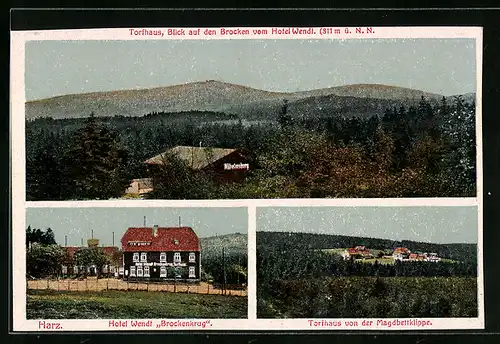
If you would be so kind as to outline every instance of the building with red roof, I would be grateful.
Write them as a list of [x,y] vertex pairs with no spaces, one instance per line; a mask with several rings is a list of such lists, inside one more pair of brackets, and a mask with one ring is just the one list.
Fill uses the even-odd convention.
[[196,282],[200,282],[201,262],[201,251],[199,238],[191,227],[162,227],[155,226],[151,227],[134,227],[128,228],[121,240],[122,246],[124,267],[124,278],[131,280],[178,280]]
[[353,248],[347,248],[342,254],[343,258],[346,260],[353,258],[354,259],[368,259],[373,258],[373,254],[371,253],[369,249],[364,246],[356,246]]
[[402,261],[404,260],[408,260],[411,253],[411,252],[408,248],[404,247],[396,247],[393,252],[393,259],[396,260]]
[[[105,274],[117,272],[118,267],[122,265],[122,255],[119,254],[119,248],[114,246],[98,246],[100,240],[96,239],[88,239],[88,247],[97,249],[106,255],[108,259],[108,263],[103,266],[101,272]],[[64,248],[66,255],[65,263],[62,267],[62,274],[77,274],[86,272],[90,274],[95,274],[97,273],[95,265],[85,266],[78,266],[75,261],[75,254],[84,247],[66,246]]]

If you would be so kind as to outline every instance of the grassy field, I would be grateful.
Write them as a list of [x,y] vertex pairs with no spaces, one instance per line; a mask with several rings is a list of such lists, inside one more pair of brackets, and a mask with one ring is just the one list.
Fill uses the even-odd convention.
[[47,290],[28,291],[27,298],[27,319],[121,319],[188,318],[247,318],[247,297],[159,292],[133,291],[74,292]]
[[[358,260],[361,262],[368,263],[375,263],[376,260],[380,264],[394,264],[394,260],[391,256],[391,258],[380,258],[366,259],[362,259]],[[334,248],[332,249],[323,249],[320,251],[327,254],[338,255],[342,255],[342,253],[347,249],[345,248]],[[380,251],[381,250],[370,250],[371,253],[376,257]]]
[[360,260],[358,261],[365,263],[369,263],[373,264],[376,262],[378,262],[380,264],[394,264],[394,260],[391,256],[391,258],[376,258]]
[[345,250],[345,248],[334,248],[330,249],[321,249],[320,251],[327,254],[337,254],[341,255]]
[[[367,263],[375,264],[373,263],[377,262],[380,264],[394,264],[394,258],[390,257],[377,258],[377,256],[381,250],[373,249],[371,249],[370,252],[376,258],[368,259],[361,259],[357,260],[360,262]],[[345,248],[335,248],[333,249],[321,249],[320,251],[327,254],[332,254],[342,255],[342,253],[347,249]],[[443,262],[455,263],[458,262],[450,259],[441,259],[442,263]]]

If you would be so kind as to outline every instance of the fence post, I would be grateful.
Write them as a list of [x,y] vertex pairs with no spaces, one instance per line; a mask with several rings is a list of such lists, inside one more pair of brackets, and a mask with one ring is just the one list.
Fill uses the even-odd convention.
[[209,292],[210,288],[210,284],[207,284],[207,294],[211,293]]
[[109,279],[110,278],[106,279],[106,290],[109,290],[109,284],[108,286],[109,282]]
[[47,285],[46,289],[49,290],[50,289],[49,286],[49,279],[47,279]]

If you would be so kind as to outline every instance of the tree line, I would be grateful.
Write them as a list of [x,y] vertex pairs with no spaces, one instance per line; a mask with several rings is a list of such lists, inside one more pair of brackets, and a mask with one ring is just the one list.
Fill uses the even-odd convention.
[[477,264],[471,260],[464,262],[450,262],[442,261],[438,262],[416,261],[396,261],[392,264],[369,263],[352,260],[344,260],[339,254],[329,254],[314,250],[295,250],[276,252],[265,254],[257,250],[258,276],[261,284],[272,283],[279,279],[294,279],[322,277],[359,276],[402,277],[477,277]]
[[319,318],[328,319],[335,318],[339,319],[394,318],[460,318],[478,317],[477,278],[437,277],[438,278],[416,277],[387,278],[381,277],[352,277],[316,278],[293,280],[279,280],[274,283],[273,288],[264,289],[258,284],[257,295],[257,318]]
[[358,318],[457,317],[474,317],[478,315],[477,292],[477,264],[472,261],[460,262],[396,262],[392,264],[384,264],[345,260],[337,254],[330,254],[311,249],[301,248],[280,251],[263,250],[257,246],[257,312],[259,318]]
[[397,247],[405,247],[414,252],[437,253],[439,257],[463,262],[470,261],[475,265],[477,254],[477,244],[439,244],[406,240],[399,241],[386,239],[365,237],[326,234],[306,233],[300,232],[296,233],[288,232],[259,232],[257,234],[257,248],[264,254],[271,252],[278,252],[294,250],[308,251],[313,250],[329,249],[352,248],[356,246],[365,246],[369,249],[374,249],[384,251],[387,255],[392,255],[393,250]]
[[[87,267],[92,265],[96,265],[96,274],[102,275],[102,269],[105,265],[112,264],[117,266],[121,255],[120,251],[115,252],[112,257],[107,255],[98,247],[82,247],[77,249],[72,258],[66,249],[56,243],[54,233],[50,227],[45,230],[31,228],[29,225],[26,230],[26,258],[27,274],[34,278],[54,277],[62,275],[62,266],[82,266]],[[78,273],[85,275],[87,270],[85,270]]]
[[181,161],[176,161],[176,166],[159,170],[160,187],[149,197],[177,199],[247,198],[346,197],[473,197],[476,192],[475,106],[457,97],[451,105],[444,97],[440,103],[433,105],[423,97],[417,106],[392,108],[368,118],[346,118],[333,113],[328,117],[303,117],[290,115],[286,102],[273,124],[258,122],[245,122],[232,115],[225,116],[219,113],[191,113],[175,114],[155,113],[140,117],[91,117],[83,119],[38,119],[26,122],[27,179],[27,200],[85,199],[105,199],[121,197],[132,179],[152,176],[143,161],[177,145],[229,148],[243,148],[250,152],[251,169],[244,183],[220,184],[209,173],[192,171]]

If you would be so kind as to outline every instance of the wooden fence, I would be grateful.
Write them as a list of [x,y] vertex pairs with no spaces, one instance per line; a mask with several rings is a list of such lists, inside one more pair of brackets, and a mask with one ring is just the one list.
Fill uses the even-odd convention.
[[236,289],[233,285],[231,289],[218,285],[214,285],[204,282],[196,283],[164,282],[140,282],[124,281],[120,279],[112,278],[103,278],[99,279],[90,277],[85,279],[41,279],[27,280],[27,290],[47,290],[70,291],[95,291],[112,290],[135,291],[156,291],[203,294],[243,296],[247,296],[247,291],[245,287],[239,287]]

